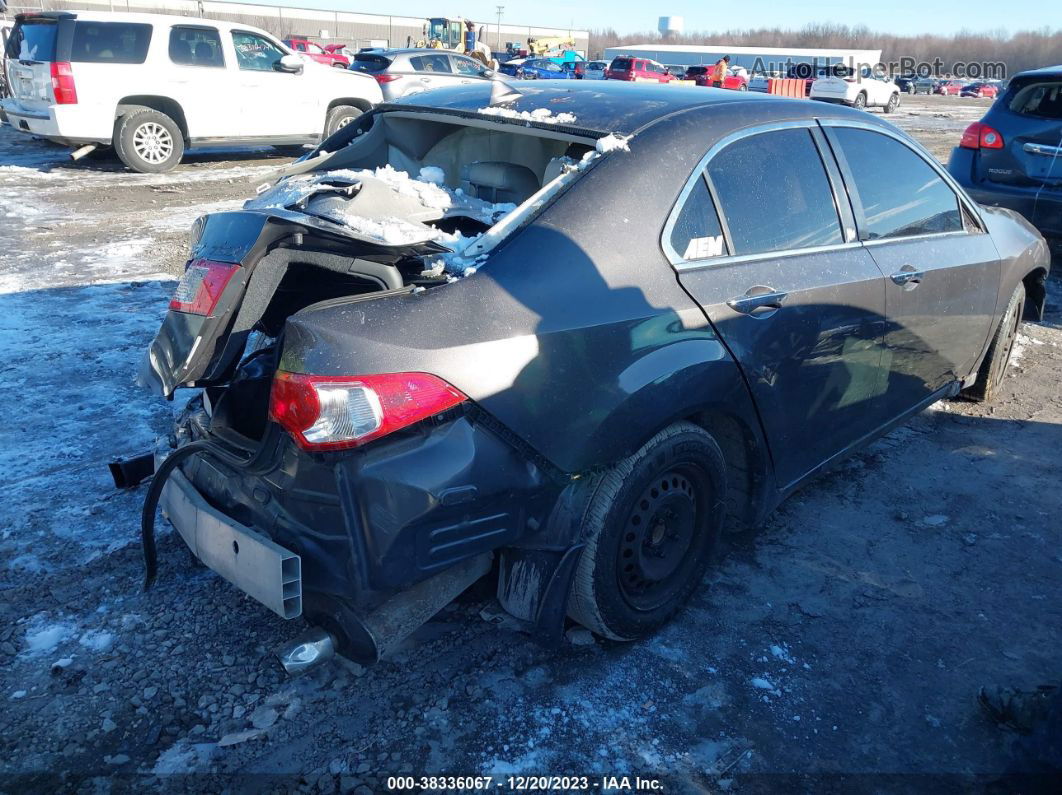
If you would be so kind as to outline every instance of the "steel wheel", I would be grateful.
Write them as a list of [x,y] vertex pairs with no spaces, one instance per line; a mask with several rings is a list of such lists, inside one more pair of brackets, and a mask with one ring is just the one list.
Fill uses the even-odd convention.
[[135,130],[133,136],[133,148],[135,153],[146,162],[155,165],[160,164],[168,160],[174,151],[174,141],[170,133],[164,126],[153,121],[147,121],[138,126]]
[[685,466],[667,470],[643,491],[630,514],[620,541],[620,552],[617,563],[620,590],[628,604],[639,610],[651,610],[670,599],[684,583],[673,576],[685,559],[695,534],[698,504],[704,502],[704,477]]

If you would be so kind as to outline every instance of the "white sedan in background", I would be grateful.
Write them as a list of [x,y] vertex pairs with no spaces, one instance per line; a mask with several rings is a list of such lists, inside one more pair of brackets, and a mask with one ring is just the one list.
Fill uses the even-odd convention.
[[867,69],[859,75],[842,69],[835,69],[834,73],[820,77],[811,84],[810,99],[848,105],[857,108],[882,107],[885,113],[892,113],[900,104],[900,89],[894,82],[876,77]]

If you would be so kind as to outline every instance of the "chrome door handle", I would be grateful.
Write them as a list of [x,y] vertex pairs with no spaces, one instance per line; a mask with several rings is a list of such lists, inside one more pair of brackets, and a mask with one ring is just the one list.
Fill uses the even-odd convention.
[[755,316],[765,316],[781,308],[784,301],[787,297],[787,293],[778,291],[766,286],[758,285],[752,287],[742,296],[728,300],[727,305],[734,311],[745,314],[753,315],[759,310],[772,310],[769,312],[760,312]]
[[913,289],[918,286],[925,274],[924,272],[915,270],[913,266],[905,265],[897,272],[891,274],[890,278],[895,284],[903,286],[907,289]]

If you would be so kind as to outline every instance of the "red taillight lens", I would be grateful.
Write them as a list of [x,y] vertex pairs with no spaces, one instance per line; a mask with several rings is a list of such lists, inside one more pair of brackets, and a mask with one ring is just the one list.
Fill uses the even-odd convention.
[[466,400],[465,395],[438,377],[425,373],[400,373],[359,376],[318,376],[278,371],[274,378],[270,399],[269,417],[286,429],[303,449],[317,451],[349,449],[386,435],[439,413]]
[[52,62],[50,67],[51,83],[56,104],[77,104],[78,100],[71,66],[70,62]]
[[401,75],[379,74],[375,74],[374,77],[379,84],[383,85],[400,79]]
[[1003,137],[997,130],[980,122],[975,122],[965,130],[960,141],[960,147],[972,149],[1002,149],[1004,145]]
[[206,316],[212,314],[226,286],[239,267],[239,265],[199,259],[188,262],[185,272],[172,297],[169,306],[171,310]]

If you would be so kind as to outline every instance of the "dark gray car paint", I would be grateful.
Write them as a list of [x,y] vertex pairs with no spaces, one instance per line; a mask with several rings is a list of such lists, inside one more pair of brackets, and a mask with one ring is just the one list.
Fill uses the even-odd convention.
[[[437,562],[428,543],[441,528],[472,552],[496,546],[561,553],[577,541],[580,513],[565,508],[584,480],[563,477],[610,465],[678,418],[692,418],[710,428],[749,482],[732,484],[740,500],[749,495],[747,516],[758,518],[799,482],[802,475],[912,414],[935,396],[956,391],[956,380],[914,402],[892,400],[894,381],[918,376],[903,373],[852,378],[858,367],[872,373],[894,324],[888,316],[885,276],[860,243],[829,255],[802,252],[784,277],[793,300],[766,323],[725,313],[725,301],[744,292],[750,279],[773,278],[771,257],[762,261],[759,271],[721,275],[708,269],[677,274],[661,247],[661,230],[687,180],[711,144],[734,130],[770,122],[829,117],[867,122],[867,114],[810,102],[664,87],[535,88],[515,103],[518,110],[547,107],[560,112],[579,91],[578,125],[590,130],[635,132],[629,150],[610,153],[494,251],[476,274],[423,292],[312,306],[287,319],[280,366],[285,370],[323,375],[421,371],[437,374],[465,392],[474,404],[461,419],[441,418],[354,451],[310,456],[283,440],[283,462],[266,504],[283,506],[261,522],[320,567],[320,591],[358,602],[357,577],[345,568],[373,566],[361,579],[369,588],[410,582]],[[1013,216],[971,209],[987,227],[1002,258],[1000,281],[983,283],[979,298],[998,307],[1020,280],[1049,262],[1042,238]],[[237,500],[226,476],[195,483],[240,511],[259,498],[250,479]],[[486,104],[482,91],[455,89],[430,98],[473,110]],[[446,465],[433,466],[423,454],[428,441],[438,444]],[[328,505],[329,519],[295,505],[302,499]],[[506,478],[481,477],[484,468],[505,468]],[[309,479],[298,489],[287,474],[297,470]],[[587,223],[587,195],[601,212]],[[481,502],[474,491],[485,483],[492,499]],[[331,533],[328,550],[314,545]],[[987,346],[987,331],[971,345]],[[942,243],[933,256],[948,257]]]

